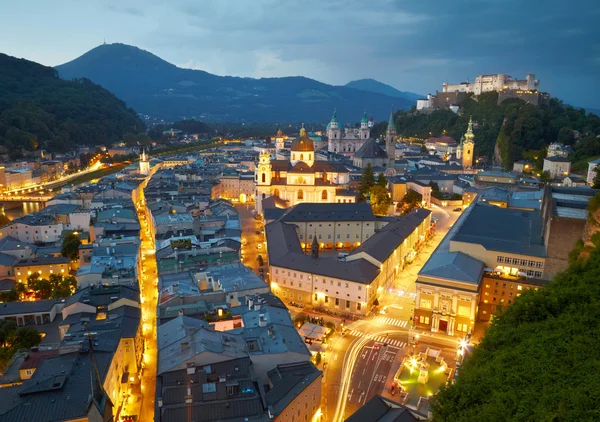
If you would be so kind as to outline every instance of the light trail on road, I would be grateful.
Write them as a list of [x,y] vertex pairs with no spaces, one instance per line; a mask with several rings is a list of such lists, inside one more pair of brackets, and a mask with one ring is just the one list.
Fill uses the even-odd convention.
[[345,354],[342,369],[341,383],[336,408],[332,422],[342,422],[344,419],[344,413],[348,397],[348,391],[352,378],[352,373],[358,357],[362,348],[376,337],[387,334],[401,334],[405,330],[385,330],[367,334],[362,337],[355,339],[350,345]]

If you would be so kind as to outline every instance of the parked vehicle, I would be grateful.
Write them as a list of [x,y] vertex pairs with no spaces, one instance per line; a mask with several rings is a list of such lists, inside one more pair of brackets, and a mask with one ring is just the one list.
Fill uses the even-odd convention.
[[459,212],[462,211],[462,208],[460,207],[458,207],[452,210],[455,212]]

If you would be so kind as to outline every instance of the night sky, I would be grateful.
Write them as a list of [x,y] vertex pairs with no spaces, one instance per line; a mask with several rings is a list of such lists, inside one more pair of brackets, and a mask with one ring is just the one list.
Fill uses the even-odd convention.
[[105,0],[67,1],[6,1],[2,6],[2,24],[0,28],[0,52],[49,65],[57,65],[71,60],[100,44],[119,42],[143,48],[180,67],[199,69],[221,75],[260,77],[301,75],[339,86],[358,78],[374,78],[402,90],[425,94],[441,89],[442,82],[457,83],[486,73],[506,73],[522,80],[526,73],[534,73],[541,82],[541,89],[573,105],[600,108],[600,0],[457,0],[453,1],[429,0],[294,0],[172,0],[168,1],[142,0],[121,1]]

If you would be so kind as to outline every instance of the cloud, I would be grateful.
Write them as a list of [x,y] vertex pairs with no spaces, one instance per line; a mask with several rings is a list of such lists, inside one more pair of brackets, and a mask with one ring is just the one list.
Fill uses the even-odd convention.
[[[541,2],[514,0],[401,1],[397,0],[217,0],[143,0],[80,2],[69,0],[56,0],[52,7],[40,2],[40,18],[30,16],[28,8],[16,2],[3,12],[9,16],[8,25],[0,28],[0,46],[12,52],[19,48],[47,58],[51,55],[74,58],[84,50],[83,43],[93,47],[103,38],[136,45],[182,67],[198,68],[217,74],[255,77],[301,75],[339,85],[353,79],[369,77],[384,81],[402,90],[412,90],[423,94],[440,88],[443,81],[458,82],[482,73],[507,73],[519,78],[533,72],[540,78],[542,88],[547,87],[567,102],[598,105],[595,93],[600,90],[599,74],[600,70],[599,55],[600,27],[597,23],[600,10],[597,0],[545,0]],[[28,27],[38,28],[49,35],[48,39],[33,39],[27,27],[18,26],[20,16],[33,20]],[[42,19],[58,7],[61,11],[59,23]],[[56,52],[55,45],[62,45],[61,50]],[[13,40],[23,40],[19,47]]]

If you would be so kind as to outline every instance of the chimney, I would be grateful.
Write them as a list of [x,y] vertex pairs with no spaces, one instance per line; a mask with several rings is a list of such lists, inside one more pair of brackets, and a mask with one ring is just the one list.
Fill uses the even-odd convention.
[[260,314],[259,317],[259,327],[266,327],[267,323],[267,318],[265,314]]
[[107,246],[106,249],[106,254],[109,255],[110,255],[110,247]]
[[254,298],[252,297],[248,297],[248,304],[249,310],[252,310],[252,308],[254,304]]
[[181,348],[181,351],[183,351],[189,348],[190,348],[190,343],[186,341],[185,342],[181,342],[180,344]]

